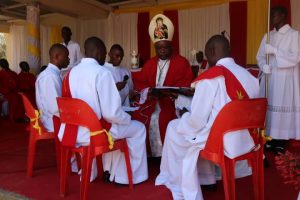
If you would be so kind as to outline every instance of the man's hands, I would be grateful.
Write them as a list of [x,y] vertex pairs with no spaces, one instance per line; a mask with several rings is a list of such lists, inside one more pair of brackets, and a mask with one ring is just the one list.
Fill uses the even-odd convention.
[[272,69],[270,65],[264,64],[262,69],[263,73],[267,74],[271,74],[272,73]]
[[127,82],[127,81],[121,81],[123,82],[118,82],[117,81],[116,86],[119,92],[121,90],[126,86]]
[[277,48],[276,48],[273,46],[269,44],[266,44],[265,47],[266,54],[271,54],[275,55],[277,52]]
[[179,110],[179,114],[181,118],[183,114],[189,111],[184,107],[183,109]]

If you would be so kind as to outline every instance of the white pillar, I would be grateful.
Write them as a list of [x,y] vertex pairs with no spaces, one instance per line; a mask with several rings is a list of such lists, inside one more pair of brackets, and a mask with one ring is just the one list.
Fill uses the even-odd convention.
[[39,71],[41,63],[41,59],[40,54],[41,56],[40,49],[40,21],[39,19],[40,15],[40,11],[38,3],[34,3],[32,4],[27,5],[27,20],[28,50],[28,60],[27,60],[33,73],[37,73]]

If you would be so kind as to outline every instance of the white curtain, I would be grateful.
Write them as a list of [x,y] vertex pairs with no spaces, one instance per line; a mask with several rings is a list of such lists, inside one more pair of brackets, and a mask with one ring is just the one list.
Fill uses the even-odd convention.
[[297,30],[300,31],[300,14],[299,10],[300,6],[300,0],[293,0],[289,1],[291,2],[291,7],[292,27]]
[[130,54],[133,50],[137,51],[138,46],[137,45],[137,28],[138,14],[136,13],[132,13],[126,14],[128,13],[124,14],[112,14],[110,15],[108,20],[109,22],[108,27],[109,31],[108,32],[112,38],[108,38],[108,44],[109,42],[108,51],[112,44],[118,43],[123,47],[124,51],[124,57],[122,62],[121,65],[130,68]]
[[43,26],[41,26],[40,29],[40,39],[41,57],[41,65],[47,65],[49,62],[50,61],[49,56],[49,50],[51,46],[51,27]]
[[[81,52],[84,53],[84,42],[87,38],[92,36],[96,36],[102,39],[106,46],[108,52],[111,46],[116,43],[121,45],[124,50],[124,57],[121,65],[125,67],[130,67],[130,54],[133,50],[137,50],[137,20],[138,16],[137,13],[123,14],[115,14],[111,13],[107,19],[93,20],[77,20],[77,29],[73,30],[72,28],[72,32],[77,35],[78,41],[81,47]],[[109,58],[107,55],[107,61]]]
[[230,28],[229,7],[228,3],[222,5],[200,8],[183,10],[179,10],[178,14],[179,18],[179,36],[180,54],[186,57],[190,62],[193,58],[191,51],[194,50],[200,51],[198,50],[204,51],[205,44],[208,39],[212,36],[216,34],[220,34],[224,30],[226,30],[230,36]]
[[[125,67],[130,67],[130,54],[133,50],[137,50],[137,23],[138,13],[131,13],[129,14],[110,14],[109,19],[99,20],[79,20],[74,18],[74,22],[71,27],[73,35],[72,34],[72,39],[79,43],[81,47],[81,52],[84,53],[83,45],[85,40],[89,37],[96,36],[102,39],[106,45],[108,51],[112,45],[117,43],[121,45],[124,49],[124,58],[121,65]],[[18,66],[19,62],[27,59],[27,40],[26,25],[17,25],[11,24],[10,29],[8,44],[8,59],[12,69],[17,72],[21,71]],[[41,45],[41,61],[42,65],[48,64],[49,60],[49,56],[48,52],[51,44],[51,27],[42,25],[40,29]]]
[[81,20],[77,23],[79,23],[78,28],[79,26],[79,34],[78,32],[79,37],[79,41],[81,48],[82,53],[84,53],[84,48],[83,50],[85,40],[90,37],[95,36],[101,38],[107,46],[107,25],[107,21],[106,19],[102,19],[100,20]]
[[8,37],[7,50],[7,58],[10,65],[10,68],[18,73],[21,71],[19,67],[19,63],[22,61],[27,61],[27,36],[26,27],[23,25],[11,25],[10,28],[10,36]]

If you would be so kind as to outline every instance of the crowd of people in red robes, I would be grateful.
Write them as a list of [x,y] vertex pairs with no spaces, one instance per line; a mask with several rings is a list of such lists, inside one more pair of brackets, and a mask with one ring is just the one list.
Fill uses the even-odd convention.
[[8,116],[12,121],[16,121],[20,122],[27,121],[24,110],[23,104],[21,98],[17,92],[21,92],[25,94],[30,100],[33,105],[35,105],[35,75],[29,72],[30,70],[29,64],[25,61],[21,61],[19,65],[22,71],[18,74],[9,68],[9,62],[5,59],[0,59],[0,112],[2,116]]

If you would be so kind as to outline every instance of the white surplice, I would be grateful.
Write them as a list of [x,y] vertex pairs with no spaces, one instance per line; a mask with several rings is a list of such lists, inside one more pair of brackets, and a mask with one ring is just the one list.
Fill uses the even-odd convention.
[[50,63],[49,63],[47,68],[42,72],[39,75],[35,83],[36,97],[36,101],[38,109],[42,111],[41,116],[40,118],[47,131],[53,132],[54,130],[53,123],[52,119],[53,115],[59,116],[58,106],[57,105],[56,98],[61,96],[62,86],[62,81],[60,75],[60,71],[58,67]]
[[[139,183],[146,180],[148,177],[148,173],[146,151],[145,141],[146,135],[146,131],[144,126],[142,123],[132,120],[130,116],[122,110],[120,97],[111,74],[108,70],[98,64],[97,60],[90,58],[83,58],[79,64],[70,71],[69,79],[70,89],[72,97],[84,100],[95,112],[100,120],[102,117],[113,125],[110,130],[114,139],[121,139],[126,138],[129,150],[129,151],[134,183]],[[125,161],[124,154],[118,151],[119,156],[114,161],[115,165],[114,166],[115,170],[114,177],[115,182],[123,184],[128,184],[128,180]],[[80,146],[88,145],[90,141],[90,134],[87,128],[79,127],[77,139],[77,145]],[[62,125],[59,134],[59,139],[62,139],[64,131],[64,125]],[[96,173],[96,168],[94,164],[92,175]]]
[[[174,199],[185,199],[189,200],[198,199],[203,199],[200,184],[211,184],[215,183],[215,176],[214,165],[208,161],[199,158],[199,153],[204,147],[212,125],[217,115],[224,105],[231,101],[226,91],[226,87],[224,77],[220,76],[213,79],[202,80],[196,83],[194,96],[192,100],[191,108],[191,112],[187,112],[179,119],[172,120],[168,125],[166,136],[164,143],[163,151],[160,169],[160,173],[156,180],[156,185],[166,185],[171,191]],[[231,158],[233,158],[250,151],[254,145],[252,138],[247,130],[234,132],[225,135],[224,140],[225,155]],[[243,68],[237,65],[232,58],[223,58],[217,62],[217,65],[222,65],[232,72],[242,85],[250,98],[258,97],[259,89],[258,80]]]
[[[130,106],[129,97],[129,92],[134,89],[133,88],[133,84],[131,74],[131,72],[127,69],[123,67],[118,66],[114,66],[110,63],[106,62],[103,66],[104,67],[110,71],[112,75],[115,82],[115,83],[124,81],[124,76],[128,75],[126,76],[130,77],[128,78],[126,86],[121,90],[119,92],[121,98],[121,102],[122,106]],[[109,173],[114,174],[114,164],[113,160],[115,160],[118,158],[119,154],[118,152],[110,152],[108,153],[107,153],[102,156],[103,166],[103,170],[106,171],[111,172]],[[110,177],[111,181],[113,176]]]
[[[275,29],[270,32],[270,44],[277,49],[277,53],[274,55],[270,55],[270,59],[271,73],[268,77],[268,84],[269,88],[268,101],[267,130],[267,134],[276,139],[300,139],[300,68],[299,64],[300,58],[300,39],[299,32],[293,29],[287,24],[286,24],[277,31]],[[265,45],[266,43],[266,34],[262,41],[257,54],[257,62],[261,70],[266,61]],[[262,76],[260,87],[261,89],[261,96],[264,96],[265,86],[265,76]]]
[[114,66],[110,63],[106,62],[103,66],[111,72],[114,79],[115,83],[121,82],[124,80],[124,76],[128,75],[128,78],[126,86],[121,90],[119,92],[121,98],[121,102],[122,106],[130,106],[129,97],[129,92],[133,90],[133,85],[131,73],[127,68],[119,66]]

